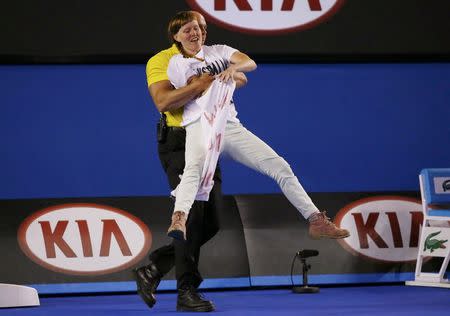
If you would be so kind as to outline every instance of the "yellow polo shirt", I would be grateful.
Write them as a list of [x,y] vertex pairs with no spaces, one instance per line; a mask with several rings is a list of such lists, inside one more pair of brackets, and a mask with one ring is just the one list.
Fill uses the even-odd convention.
[[[178,49],[174,43],[170,48],[163,50],[155,55],[148,60],[146,67],[146,72],[148,88],[152,84],[161,81],[165,80],[169,80],[167,73],[167,70],[170,59],[176,54],[180,53]],[[165,112],[168,126],[181,126],[183,110],[184,108],[183,107],[171,112]]]

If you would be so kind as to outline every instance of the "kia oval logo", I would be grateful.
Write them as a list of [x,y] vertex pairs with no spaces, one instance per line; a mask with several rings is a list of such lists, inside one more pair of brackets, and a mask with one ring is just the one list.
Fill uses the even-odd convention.
[[420,200],[412,198],[399,196],[379,196],[358,200],[346,206],[337,213],[335,220],[336,226],[350,230],[351,236],[345,239],[339,240],[339,244],[345,249],[355,255],[361,256],[371,260],[386,262],[411,262],[417,260],[418,247],[420,232],[423,219],[422,206]]
[[22,250],[31,260],[48,269],[58,272],[75,275],[101,275],[123,270],[137,263],[147,254],[151,246],[152,236],[147,226],[138,218],[122,210],[98,204],[63,204],[41,210],[31,215],[23,221],[18,230],[18,241]]
[[298,31],[313,27],[325,21],[337,12],[344,5],[345,0],[186,0],[193,9],[203,13],[207,20],[233,31],[264,35],[279,34]]

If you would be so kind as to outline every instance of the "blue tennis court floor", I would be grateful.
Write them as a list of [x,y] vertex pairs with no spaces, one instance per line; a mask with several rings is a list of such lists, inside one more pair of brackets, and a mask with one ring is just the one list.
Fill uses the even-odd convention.
[[[224,315],[309,315],[394,315],[398,316],[405,315],[411,316],[418,315],[450,315],[450,289],[425,287],[417,287],[397,285],[375,286],[335,287],[322,288],[318,294],[295,294],[289,289],[222,291],[213,291],[203,292],[205,297],[214,301],[217,310],[211,314]],[[136,294],[76,296],[42,297],[40,307],[0,309],[0,316],[26,316],[30,315],[63,316],[86,316],[121,315],[125,316],[156,315],[183,315],[200,313],[182,313],[176,312],[176,293],[158,293],[156,305],[150,310]]]

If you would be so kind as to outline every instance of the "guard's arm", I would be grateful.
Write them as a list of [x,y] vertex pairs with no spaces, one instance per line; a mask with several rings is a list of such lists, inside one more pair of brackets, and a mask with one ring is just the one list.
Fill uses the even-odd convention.
[[172,85],[169,80],[164,80],[153,83],[149,86],[149,92],[159,112],[173,111],[181,107],[202,93],[207,89],[214,79],[214,77],[207,74],[203,74],[195,80],[193,80],[187,85],[176,90]]

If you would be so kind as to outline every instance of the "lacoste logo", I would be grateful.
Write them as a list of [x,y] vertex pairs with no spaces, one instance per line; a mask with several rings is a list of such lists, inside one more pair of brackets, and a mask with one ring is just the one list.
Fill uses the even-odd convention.
[[437,231],[439,232],[436,232],[429,234],[425,240],[424,244],[424,248],[423,251],[430,250],[431,254],[434,250],[439,249],[446,249],[446,247],[444,244],[449,240],[443,240],[433,239],[433,237],[434,237],[441,233],[441,231]]
[[447,180],[442,183],[442,188],[444,192],[449,191],[450,191],[450,180]]

